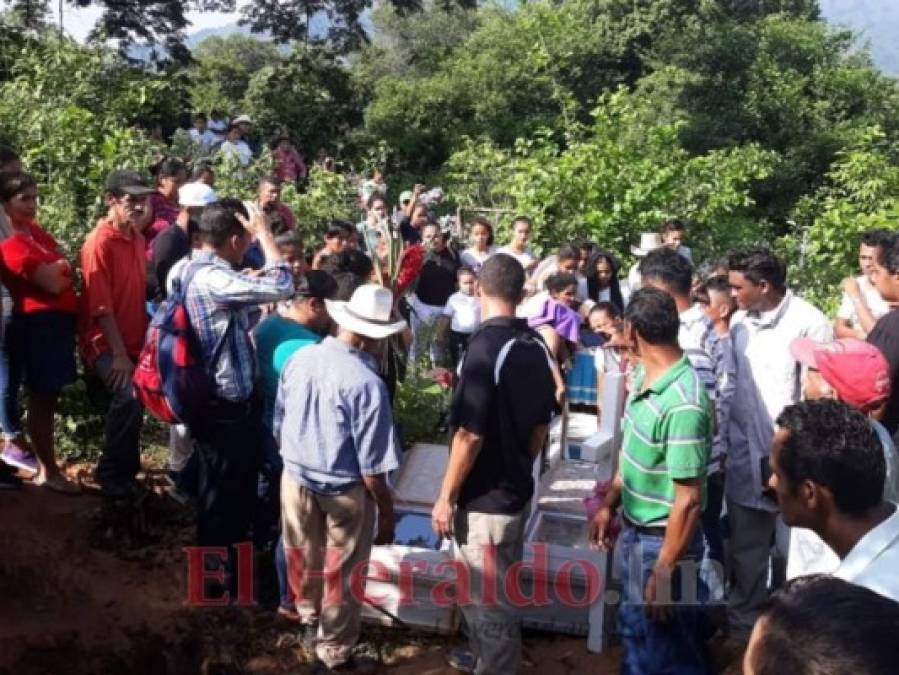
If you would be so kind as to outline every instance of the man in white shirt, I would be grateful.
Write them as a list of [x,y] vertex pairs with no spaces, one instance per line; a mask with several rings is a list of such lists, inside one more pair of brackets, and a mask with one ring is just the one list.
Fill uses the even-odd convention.
[[786,408],[777,419],[777,428],[771,450],[771,475],[769,486],[775,492],[785,523],[814,530],[834,551],[842,562],[834,575],[871,590],[899,602],[899,513],[894,503],[883,500],[883,491],[871,487],[884,485],[886,466],[881,441],[864,414],[845,403],[824,399],[804,402]]
[[729,281],[739,309],[731,321],[731,336],[736,377],[727,430],[729,444],[725,467],[725,495],[731,534],[727,565],[732,580],[728,601],[731,634],[738,639],[746,639],[768,596],[767,586],[771,541],[777,525],[777,505],[763,494],[766,467],[774,431],[774,421],[785,407],[799,401],[801,392],[800,369],[788,347],[796,337],[808,337],[823,343],[832,338],[831,324],[820,311],[787,289],[785,265],[765,248],[754,248],[732,254],[729,258]]
[[225,156],[229,156],[236,157],[241,166],[246,166],[251,162],[253,155],[252,151],[242,137],[242,131],[239,125],[232,123],[229,127],[226,140],[219,146],[219,153]]
[[893,233],[880,229],[863,232],[859,253],[859,264],[862,274],[856,278],[848,277],[842,283],[843,294],[841,303],[834,322],[835,337],[842,338],[856,337],[864,340],[879,318],[889,311],[890,307],[871,282],[875,258],[879,248],[885,247]]
[[207,119],[205,113],[197,113],[194,117],[194,127],[189,131],[192,141],[201,147],[202,154],[208,151],[217,142],[217,138],[215,134],[207,129]]

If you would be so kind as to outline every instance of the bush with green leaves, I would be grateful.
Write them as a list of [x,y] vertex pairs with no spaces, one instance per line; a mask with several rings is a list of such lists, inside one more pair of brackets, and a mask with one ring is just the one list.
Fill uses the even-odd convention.
[[[614,251],[627,252],[641,232],[656,231],[664,218],[681,217],[690,223],[690,243],[706,256],[720,253],[738,243],[766,240],[766,228],[749,216],[751,184],[769,175],[775,158],[754,144],[692,156],[677,141],[682,122],[657,120],[643,109],[639,99],[621,90],[604,98],[594,112],[594,125],[579,130],[564,147],[555,142],[550,133],[518,142],[514,150],[503,150],[490,141],[471,142],[449,159],[447,171],[449,193],[473,200],[463,206],[491,206],[529,215],[537,222],[535,244],[545,253],[566,242],[585,237]],[[499,241],[505,240],[508,221],[501,223]]]
[[48,39],[38,42],[30,42],[13,54],[0,50],[6,59],[13,58],[8,80],[0,82],[0,127],[5,141],[20,151],[24,165],[39,181],[41,202],[38,219],[64,246],[70,258],[74,259],[85,237],[103,210],[102,189],[106,175],[115,168],[131,168],[148,175],[148,168],[164,151],[163,145],[151,141],[135,126],[142,122],[171,114],[173,88],[166,79],[129,66],[113,53],[79,45],[67,40]]
[[813,196],[803,200],[794,213],[796,228],[779,242],[780,249],[790,264],[790,282],[821,307],[831,310],[836,309],[841,279],[858,273],[857,260],[859,242],[864,231],[875,228],[899,229],[899,168],[891,161],[889,147],[882,131],[876,127],[858,131],[856,142],[849,149],[840,152],[824,186]]

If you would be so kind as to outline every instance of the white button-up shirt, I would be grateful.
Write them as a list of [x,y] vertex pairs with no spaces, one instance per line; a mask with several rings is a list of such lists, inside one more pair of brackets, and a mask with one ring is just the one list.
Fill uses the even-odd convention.
[[899,601],[899,509],[896,509],[890,517],[862,537],[849,553],[835,573],[837,577],[867,588],[895,601]]
[[776,512],[777,506],[762,497],[761,460],[768,457],[776,418],[785,407],[799,401],[801,392],[800,367],[789,352],[789,345],[796,337],[807,337],[824,343],[832,340],[831,324],[823,313],[788,290],[779,306],[767,312],[736,312],[731,323],[731,336],[735,366],[735,388],[731,404],[728,428],[728,449],[726,463],[726,496],[741,506]]

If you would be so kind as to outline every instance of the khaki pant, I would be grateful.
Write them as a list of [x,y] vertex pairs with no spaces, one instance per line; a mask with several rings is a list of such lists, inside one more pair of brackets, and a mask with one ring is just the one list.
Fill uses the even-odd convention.
[[[522,560],[525,522],[529,508],[525,507],[520,513],[509,515],[472,512],[457,508],[454,521],[456,558],[467,565],[473,604],[460,606],[463,615],[470,648],[478,660],[475,672],[479,675],[514,675],[519,672],[521,656],[520,610],[509,603],[503,591],[508,569],[514,563]],[[497,586],[496,602],[482,603],[484,572],[484,549],[491,546],[495,549],[495,578]]]
[[359,485],[340,495],[330,496],[318,494],[298,484],[284,470],[281,486],[281,506],[284,540],[287,553],[288,579],[301,613],[309,605],[319,617],[319,630],[315,655],[329,667],[334,667],[346,661],[359,638],[361,619],[361,597],[351,589],[354,568],[370,559],[376,510],[373,500],[363,485]]

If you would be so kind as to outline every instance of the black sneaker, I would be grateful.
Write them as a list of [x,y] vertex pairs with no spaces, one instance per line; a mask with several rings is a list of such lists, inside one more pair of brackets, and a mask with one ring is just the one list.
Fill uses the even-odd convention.
[[16,490],[20,489],[22,485],[22,481],[14,471],[4,463],[0,462],[0,490]]

